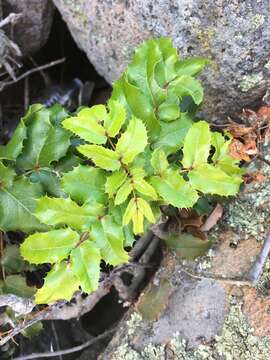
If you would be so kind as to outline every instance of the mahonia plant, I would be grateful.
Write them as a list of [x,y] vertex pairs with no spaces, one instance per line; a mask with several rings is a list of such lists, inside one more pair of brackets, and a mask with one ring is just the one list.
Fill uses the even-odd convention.
[[[12,218],[12,222],[17,222],[16,228],[31,233],[20,247],[23,258],[33,264],[51,263],[52,267],[45,279],[43,287],[36,292],[36,303],[51,303],[59,299],[70,300],[74,292],[80,288],[88,294],[98,288],[101,261],[114,266],[129,261],[126,249],[134,243],[136,235],[142,234],[149,226],[159,220],[161,204],[178,208],[193,208],[201,197],[210,195],[231,196],[236,194],[242,181],[243,170],[239,166],[239,161],[229,154],[229,146],[232,140],[231,134],[211,131],[208,123],[202,120],[193,122],[192,115],[203,99],[203,88],[195,77],[208,62],[202,58],[180,59],[170,40],[165,38],[148,40],[135,51],[133,60],[119,80],[114,83],[112,95],[107,105],[96,105],[90,108],[82,108],[72,115],[61,116],[57,125],[75,145],[66,149],[69,166],[54,165],[58,170],[59,185],[55,193],[48,191],[30,194],[34,202],[33,206],[25,202],[24,207],[30,211],[39,226],[33,223],[30,228],[25,228],[24,219]],[[17,152],[16,166],[29,172],[42,165],[45,154],[28,145],[29,140],[25,136]],[[3,162],[1,186],[3,193],[12,185],[15,170]],[[50,167],[67,155],[61,152],[61,156],[52,156],[53,152],[48,151],[44,166]],[[25,162],[29,156],[22,155],[29,146],[29,154],[36,154],[34,160]],[[34,184],[34,179],[29,178],[31,186],[40,186],[41,178]],[[7,225],[0,220],[0,227],[5,231],[11,229]],[[40,142],[43,136],[41,130],[38,135]],[[12,141],[17,143],[15,133]],[[63,144],[59,138],[59,148]],[[3,213],[4,203],[1,198]]]

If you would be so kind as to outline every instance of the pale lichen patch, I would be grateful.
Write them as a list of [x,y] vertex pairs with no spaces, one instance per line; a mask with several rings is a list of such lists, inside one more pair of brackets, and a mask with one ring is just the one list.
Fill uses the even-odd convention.
[[242,92],[247,92],[256,86],[261,83],[264,78],[262,72],[259,72],[259,73],[247,75],[244,76],[242,81],[240,82],[239,87],[240,88]]

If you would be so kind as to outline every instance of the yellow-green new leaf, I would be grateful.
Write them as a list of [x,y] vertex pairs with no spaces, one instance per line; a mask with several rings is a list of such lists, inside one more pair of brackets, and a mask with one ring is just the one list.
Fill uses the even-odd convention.
[[74,249],[71,253],[71,269],[78,279],[81,287],[84,292],[89,293],[96,290],[98,286],[100,274],[100,263],[101,259],[100,250],[94,246],[94,245],[91,241],[87,240],[81,244],[78,248]]
[[45,224],[54,226],[66,224],[67,225],[74,229],[81,230],[85,230],[89,229],[90,224],[97,219],[97,216],[103,215],[103,206],[96,203],[87,204],[80,206],[69,198],[50,198],[45,196],[45,197],[40,198],[37,202],[36,216]]
[[104,127],[107,133],[110,137],[115,137],[119,132],[126,119],[126,113],[125,108],[117,101],[112,100],[108,101],[109,113],[107,117],[104,121]]
[[144,216],[142,212],[142,211],[139,210],[137,206],[136,209],[136,210],[132,218],[133,226],[133,230],[134,234],[139,235],[137,234],[142,234],[144,231]]
[[126,131],[122,134],[116,146],[116,151],[121,157],[123,163],[128,164],[132,162],[137,155],[143,151],[147,144],[147,134],[145,126],[141,120],[133,117],[130,121]]
[[114,171],[119,169],[121,165],[121,164],[119,160],[119,154],[112,150],[96,145],[82,145],[77,148],[79,152],[83,154],[83,155],[92,160],[95,164],[103,169],[108,170]]
[[72,297],[75,291],[78,290],[79,285],[79,281],[72,271],[70,264],[64,262],[60,262],[62,263],[55,264],[51,271],[47,275],[43,287],[38,290],[35,296],[35,302],[38,304],[51,304],[59,300],[65,300],[69,301]]
[[195,167],[204,163],[206,163],[209,155],[211,140],[211,135],[209,125],[206,121],[200,121],[192,125],[187,134],[184,140],[183,155],[182,163],[185,168]]
[[124,240],[124,236],[122,226],[114,221],[113,218],[107,215],[102,218],[100,222],[96,222],[92,225],[91,230],[91,237],[94,241],[95,246],[99,248],[102,256],[106,263],[116,266],[117,265],[128,261],[128,256],[127,252],[123,249]]
[[196,202],[198,198],[197,192],[191,186],[188,182],[186,182],[178,172],[174,170],[167,170],[164,177],[155,176],[151,178],[151,183],[156,190],[159,194],[165,201],[167,203],[179,208],[189,208],[193,206]]
[[79,241],[80,237],[78,233],[68,228],[65,229],[61,229],[53,230],[48,232],[40,233],[35,233],[27,237],[21,246],[21,254],[23,258],[31,263],[35,264],[50,263],[55,263],[60,261],[66,258]]
[[64,174],[61,182],[63,190],[74,200],[80,204],[82,204],[88,201],[95,201],[99,203],[104,203],[107,197],[104,193],[104,187],[106,179],[105,171],[92,167],[83,165],[79,165],[72,170]]
[[105,186],[105,190],[107,194],[108,192],[109,198],[112,198],[115,194],[118,189],[119,189],[126,179],[127,178],[127,174],[123,170],[119,170],[119,171],[113,173],[111,176],[107,177],[107,180]]
[[195,169],[189,172],[188,176],[191,184],[193,188],[206,194],[215,194],[223,196],[227,196],[234,195],[239,191],[239,187],[242,180],[240,177],[235,177],[227,175],[226,173],[219,168],[209,164],[202,164]]
[[106,106],[100,105],[96,111],[96,107],[90,108],[85,108],[80,111],[76,116],[65,119],[62,123],[65,128],[71,131],[82,139],[91,143],[98,144],[105,144],[107,140],[103,126],[99,124],[98,120],[102,122],[107,115],[105,107]]
[[157,194],[155,190],[147,181],[142,178],[135,178],[134,181],[134,186],[135,190],[136,190],[142,194],[151,198],[154,200],[157,200]]
[[155,219],[152,210],[150,206],[145,200],[141,198],[137,198],[137,205],[138,211],[142,213],[150,223],[154,223],[155,221]]
[[115,201],[115,205],[119,205],[124,202],[132,191],[133,187],[129,179],[128,181],[124,182],[124,183],[119,189],[116,194]]
[[137,209],[135,198],[132,198],[129,202],[129,203],[124,213],[123,218],[123,225],[128,225],[135,213]]
[[167,169],[169,165],[167,158],[163,150],[159,149],[155,149],[153,153],[151,159],[151,164],[156,173],[160,175],[164,173]]

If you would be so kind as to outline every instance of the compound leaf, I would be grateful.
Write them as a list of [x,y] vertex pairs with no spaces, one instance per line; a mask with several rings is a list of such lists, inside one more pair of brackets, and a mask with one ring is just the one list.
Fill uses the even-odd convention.
[[124,236],[122,226],[116,223],[111,216],[106,215],[102,218],[100,222],[96,222],[92,225],[91,230],[91,237],[94,241],[95,246],[99,248],[102,256],[106,263],[116,266],[117,265],[128,261],[128,255],[123,247],[124,241]]
[[105,190],[108,194],[111,199],[127,178],[127,174],[123,170],[119,170],[119,171],[114,172],[111,176],[107,177],[107,180],[105,186]]
[[48,232],[38,233],[38,232],[27,237],[21,246],[21,254],[24,259],[34,264],[51,263],[55,263],[60,261],[64,259],[68,256],[70,252],[80,240],[79,234],[69,228],[53,230]]
[[126,131],[121,136],[117,143],[116,148],[116,152],[120,155],[122,160],[124,164],[128,164],[132,162],[137,155],[143,151],[147,144],[147,134],[146,129],[142,121],[138,119],[133,117],[130,121]]
[[154,187],[159,194],[165,201],[167,203],[179,208],[189,208],[193,206],[196,202],[198,198],[197,192],[191,187],[189,183],[184,180],[180,174],[176,171],[171,169],[166,172],[165,176],[160,177],[156,176],[151,178],[151,182]]
[[90,108],[85,108],[80,111],[76,116],[65,119],[62,123],[65,128],[71,131],[82,139],[91,143],[98,144],[105,144],[107,140],[104,127],[98,123],[104,120],[107,116],[106,109],[104,105],[97,105]]
[[107,117],[104,121],[104,127],[107,133],[110,137],[115,137],[119,132],[126,119],[126,113],[125,108],[117,101],[112,100],[108,101],[109,113]]
[[64,263],[66,262],[62,262],[54,265],[52,269],[46,276],[45,281],[43,287],[38,290],[35,296],[35,302],[38,304],[50,304],[60,299],[64,299],[69,301],[72,297],[74,293],[79,287],[79,281],[72,271],[70,264]]
[[157,200],[157,195],[155,190],[147,181],[140,177],[136,177],[138,178],[134,178],[133,183],[134,181],[134,186],[135,190],[148,197],[149,197],[154,200]]
[[152,210],[150,206],[145,200],[141,198],[137,198],[137,205],[138,211],[142,213],[146,218],[149,222],[154,223],[155,221],[155,219]]
[[92,242],[88,240],[85,241],[77,248],[71,251],[71,269],[78,279],[81,287],[84,292],[89,293],[96,290],[98,286],[100,274],[100,263],[101,259],[100,250],[94,246]]
[[203,163],[206,163],[209,155],[211,138],[210,128],[208,123],[204,121],[199,121],[193,125],[189,130],[184,140],[183,155],[182,163],[185,168],[195,167]]
[[54,226],[66,224],[72,228],[79,230],[83,230],[88,229],[90,225],[98,216],[103,214],[103,206],[96,203],[87,204],[80,206],[69,198],[50,198],[46,196],[39,199],[37,203],[36,216],[45,224]]
[[214,194],[226,196],[234,195],[238,192],[240,184],[243,180],[239,177],[233,177],[228,175],[223,171],[219,168],[209,164],[202,164],[199,166],[197,168],[189,172],[188,175],[192,187],[206,194]]
[[130,181],[130,180],[126,181],[124,183],[119,189],[116,194],[115,201],[115,205],[119,205],[123,203],[127,198],[132,191],[133,187]]
[[105,172],[103,170],[83,165],[79,165],[69,172],[63,175],[61,182],[63,190],[74,200],[78,203],[82,204],[88,201],[93,200],[99,203],[104,203],[106,200],[106,196],[104,193],[104,189],[106,178]]
[[114,171],[119,169],[121,165],[120,161],[119,160],[119,154],[118,154],[112,150],[96,145],[82,145],[77,148],[79,152],[90,159],[98,166],[106,170],[109,170]]

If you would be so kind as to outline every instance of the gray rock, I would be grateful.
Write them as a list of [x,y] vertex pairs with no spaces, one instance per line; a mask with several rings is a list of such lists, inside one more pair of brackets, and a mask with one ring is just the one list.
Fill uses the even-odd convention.
[[61,13],[79,47],[86,52],[89,59],[94,65],[99,73],[111,82],[118,78],[128,62],[135,46],[139,44],[142,40],[150,37],[167,36],[172,37],[182,57],[201,55],[213,60],[213,64],[202,76],[206,94],[202,113],[210,119],[224,118],[225,114],[240,110],[244,106],[252,103],[263,96],[270,84],[270,9],[268,0],[233,0],[229,2],[224,0],[211,1],[201,0],[96,0],[90,1],[86,0],[53,0]]
[[28,55],[40,49],[46,43],[50,31],[53,18],[54,6],[50,0],[25,0],[21,1],[15,0],[2,0],[2,5],[3,17],[7,17],[9,13],[22,13],[22,17],[20,19],[13,27],[11,34],[7,30],[7,34],[20,48],[23,55]]

